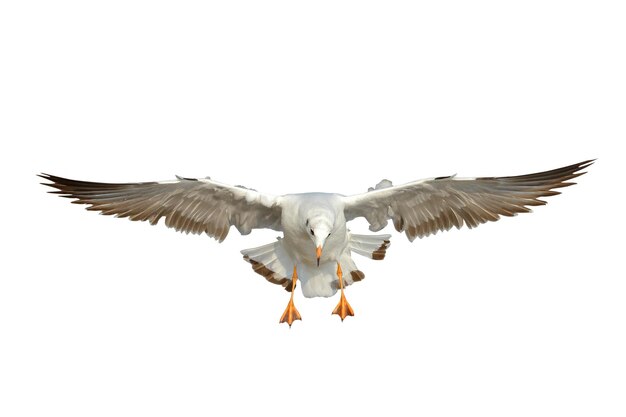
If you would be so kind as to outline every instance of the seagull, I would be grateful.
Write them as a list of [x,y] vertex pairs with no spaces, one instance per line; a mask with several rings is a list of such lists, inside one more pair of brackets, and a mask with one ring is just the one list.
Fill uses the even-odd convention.
[[561,194],[555,189],[575,184],[568,181],[585,173],[581,171],[595,161],[587,161],[552,170],[521,176],[458,178],[454,175],[424,179],[395,186],[385,179],[364,193],[350,196],[320,192],[279,195],[272,195],[241,186],[232,186],[206,178],[187,178],[176,176],[176,180],[159,182],[109,183],[78,181],[42,173],[37,176],[49,181],[43,184],[57,189],[49,192],[71,199],[73,203],[89,205],[86,209],[135,221],[147,221],[154,226],[163,217],[165,225],[178,231],[195,234],[205,233],[220,242],[224,241],[233,225],[243,236],[255,229],[267,228],[283,233],[275,242],[241,251],[244,260],[251,264],[254,271],[270,282],[281,286],[291,293],[288,304],[278,323],[291,324],[302,317],[294,305],[294,290],[299,279],[304,297],[330,297],[340,292],[339,302],[333,312],[343,320],[355,314],[344,293],[344,288],[366,277],[351,258],[353,253],[375,260],[383,260],[390,245],[391,234],[352,234],[346,223],[360,216],[366,219],[372,232],[380,231],[392,220],[394,227],[411,241],[464,225],[471,228],[490,221],[496,221],[502,216],[510,216],[531,211],[529,207],[547,204],[539,198]]

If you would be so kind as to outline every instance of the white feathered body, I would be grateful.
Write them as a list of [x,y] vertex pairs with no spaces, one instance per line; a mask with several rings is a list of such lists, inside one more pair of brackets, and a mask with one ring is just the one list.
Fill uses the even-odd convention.
[[329,235],[326,239],[319,265],[336,262],[342,257],[347,248],[349,239],[347,233],[346,221],[343,211],[342,197],[336,194],[318,193],[308,193],[306,194],[296,194],[283,196],[284,201],[281,222],[283,230],[286,249],[297,263],[307,265],[316,266],[316,247],[308,233],[308,229],[304,223],[307,221],[312,222],[319,219],[334,219],[334,224],[329,226]]
[[[410,241],[465,225],[472,228],[487,222],[497,221],[501,216],[512,216],[530,211],[530,207],[547,204],[540,198],[560,194],[555,189],[572,185],[570,180],[584,174],[582,170],[592,164],[593,159],[552,170],[519,176],[458,178],[454,176],[435,177],[395,186],[385,179],[365,193],[349,196],[324,193],[310,193],[275,196],[240,186],[231,186],[206,178],[178,178],[172,181],[131,183],[106,183],[79,181],[46,174],[39,175],[49,181],[46,185],[56,189],[53,193],[73,199],[73,203],[88,205],[87,209],[156,225],[162,217],[166,226],[188,233],[204,233],[222,242],[233,225],[244,236],[254,229],[267,228],[283,232],[284,237],[276,242],[242,252],[255,271],[272,283],[279,284],[291,292],[293,270],[295,265],[303,292],[306,297],[332,296],[338,290],[337,263],[341,265],[345,285],[361,280],[365,275],[358,270],[351,257],[352,252],[377,260],[383,259],[389,243],[389,235],[368,236],[350,234],[345,223],[361,216],[369,223],[371,232],[382,230],[390,220],[397,231],[405,233]],[[316,258],[321,250],[319,267]]]
[[[253,264],[253,268],[271,282],[283,285],[288,289],[295,265],[303,294],[307,297],[331,297],[339,290],[337,271],[337,263],[341,265],[343,275],[344,285],[349,285],[356,281],[363,279],[364,275],[357,267],[351,257],[353,251],[367,257],[373,258],[376,251],[388,248],[390,235],[378,235],[372,236],[351,234],[347,228],[340,195],[323,193],[283,195],[281,203],[284,208],[282,213],[281,222],[284,237],[279,239],[274,243],[255,248],[243,250],[244,259]],[[317,264],[315,244],[307,232],[306,222],[316,223],[325,219],[331,219],[333,224],[329,226],[329,234],[325,241],[319,266]]]

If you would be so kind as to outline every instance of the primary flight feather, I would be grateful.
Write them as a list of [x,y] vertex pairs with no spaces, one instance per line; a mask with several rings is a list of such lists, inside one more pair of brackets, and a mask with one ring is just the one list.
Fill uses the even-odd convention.
[[230,186],[207,178],[195,179],[178,177],[174,181],[113,184],[72,180],[47,174],[38,175],[50,182],[43,184],[57,189],[51,193],[73,199],[73,203],[86,204],[88,210],[99,211],[104,214],[157,224],[162,217],[166,226],[189,233],[205,233],[221,242],[226,238],[232,225],[244,236],[254,229],[267,228],[283,232],[283,237],[272,243],[260,247],[243,250],[244,259],[252,265],[254,271],[291,292],[291,298],[280,320],[290,325],[301,317],[293,302],[293,292],[299,279],[305,297],[331,296],[340,291],[340,300],[333,313],[343,318],[354,313],[344,294],[345,287],[364,278],[364,273],[357,268],[351,256],[353,252],[377,260],[383,259],[390,242],[390,235],[361,235],[350,233],[345,223],[357,217],[365,217],[373,232],[383,229],[391,219],[397,232],[404,232],[410,241],[464,225],[472,228],[489,221],[530,211],[529,207],[547,204],[539,198],[560,194],[555,189],[571,185],[570,180],[583,174],[582,170],[592,164],[593,159],[557,169],[528,175],[501,177],[459,178],[454,176],[426,179],[395,186],[385,179],[365,193],[351,196],[329,193],[307,193],[276,196],[239,186]]

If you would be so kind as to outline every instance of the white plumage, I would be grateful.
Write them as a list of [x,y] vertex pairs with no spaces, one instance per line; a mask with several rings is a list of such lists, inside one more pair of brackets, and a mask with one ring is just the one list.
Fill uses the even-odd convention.
[[292,293],[291,301],[281,320],[290,323],[300,317],[293,305],[293,290],[298,279],[305,297],[331,296],[341,289],[341,300],[335,312],[343,318],[353,313],[343,294],[344,287],[362,279],[364,275],[356,266],[351,256],[355,253],[374,259],[384,259],[391,235],[354,235],[348,231],[347,222],[357,217],[363,217],[369,222],[371,231],[380,231],[391,219],[396,230],[405,233],[410,241],[454,227],[474,227],[485,222],[530,211],[529,206],[546,204],[538,198],[558,194],[554,189],[573,184],[569,180],[583,174],[582,170],[594,162],[584,162],[549,171],[512,177],[457,178],[452,176],[427,179],[396,186],[386,179],[364,194],[351,196],[329,193],[309,193],[275,196],[239,186],[231,186],[209,179],[194,179],[178,177],[176,181],[115,184],[77,181],[46,174],[39,175],[51,182],[44,184],[57,189],[54,193],[74,199],[73,203],[88,204],[86,209],[156,224],[163,216],[166,226],[189,233],[205,233],[221,242],[226,238],[232,225],[244,236],[256,228],[267,228],[283,232],[283,237],[270,244],[242,251],[245,260],[252,264],[253,269],[271,282],[282,286]]

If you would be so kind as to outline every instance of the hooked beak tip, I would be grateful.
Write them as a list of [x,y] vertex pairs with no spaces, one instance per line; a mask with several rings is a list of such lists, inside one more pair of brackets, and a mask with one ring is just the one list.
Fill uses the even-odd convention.
[[320,246],[319,245],[316,249],[317,265],[319,267],[322,250],[322,247]]

